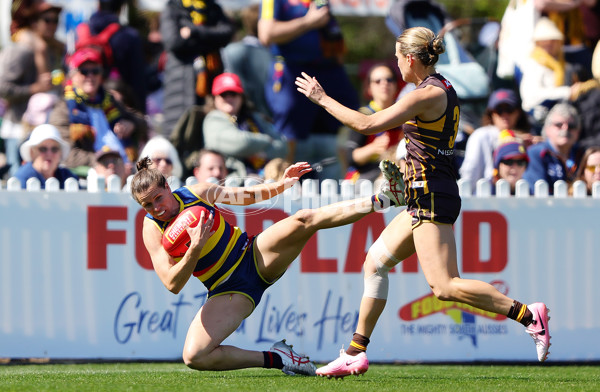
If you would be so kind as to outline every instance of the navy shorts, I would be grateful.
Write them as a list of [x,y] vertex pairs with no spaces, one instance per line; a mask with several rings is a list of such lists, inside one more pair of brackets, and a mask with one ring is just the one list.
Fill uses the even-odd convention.
[[265,290],[272,285],[276,281],[269,282],[260,275],[256,262],[255,255],[255,237],[244,255],[241,262],[227,280],[222,283],[213,290],[208,292],[208,299],[215,296],[231,294],[241,294],[247,297],[253,304],[253,309],[258,305]]
[[454,224],[458,217],[461,207],[461,200],[459,196],[444,193],[434,192],[429,192],[410,202],[407,208],[407,212],[412,216],[412,227],[414,228],[423,222],[427,222],[443,224]]

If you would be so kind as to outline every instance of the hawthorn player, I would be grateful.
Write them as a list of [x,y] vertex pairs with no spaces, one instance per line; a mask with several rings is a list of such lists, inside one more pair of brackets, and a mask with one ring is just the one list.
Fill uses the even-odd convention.
[[[405,95],[393,105],[370,115],[365,115],[344,106],[326,94],[316,78],[304,73],[295,79],[298,91],[350,128],[364,135],[375,134],[401,125],[404,132],[407,152],[405,170],[405,197],[408,207],[394,218],[371,247],[364,264],[365,282],[356,329],[347,351],[341,350],[339,358],[316,371],[318,375],[337,378],[353,374],[362,374],[368,370],[367,347],[377,322],[386,305],[389,285],[388,272],[401,261],[416,253],[423,273],[434,295],[440,300],[461,302],[480,309],[504,315],[524,325],[534,341],[539,362],[546,360],[550,346],[549,319],[547,306],[540,302],[527,305],[506,296],[488,283],[472,279],[462,279],[458,273],[457,254],[453,225],[460,213],[461,201],[452,162],[456,137],[459,128],[460,110],[458,97],[451,83],[435,70],[439,55],[445,52],[443,37],[424,27],[413,27],[403,31],[396,41],[396,59],[404,81],[416,85],[415,89]],[[388,178],[399,169],[392,163],[384,163],[383,174]]]
[[[380,193],[369,198],[342,202],[312,210],[302,210],[274,224],[255,237],[250,236],[239,228],[229,225],[218,212],[213,204],[248,205],[272,198],[297,182],[301,176],[312,170],[307,162],[296,163],[286,169],[281,181],[240,188],[201,183],[172,191],[161,172],[149,168],[151,160],[145,156],[137,164],[138,171],[134,177],[131,186],[133,198],[147,211],[143,226],[143,239],[157,274],[167,289],[177,295],[193,274],[208,288],[208,298],[190,325],[183,350],[183,359],[187,366],[199,370],[228,370],[252,367],[277,368],[288,374],[315,375],[316,368],[308,358],[297,354],[283,341],[276,342],[269,351],[250,351],[221,344],[253,311],[265,290],[283,275],[291,262],[296,259],[305,244],[317,230],[349,224],[385,205],[390,201],[397,206],[404,203],[396,197],[402,193],[402,189],[389,189],[385,182]],[[163,244],[163,232],[176,225],[172,246],[167,239],[168,253]],[[183,222],[193,222],[184,232],[180,229]],[[189,245],[182,256],[178,251],[183,243]],[[194,217],[186,214],[192,209]]]

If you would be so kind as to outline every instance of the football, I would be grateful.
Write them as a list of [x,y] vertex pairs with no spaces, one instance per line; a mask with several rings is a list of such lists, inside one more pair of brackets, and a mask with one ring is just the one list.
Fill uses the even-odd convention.
[[[190,239],[187,228],[197,226],[203,210],[207,220],[211,210],[199,205],[186,208],[177,215],[169,224],[163,233],[162,244],[167,253],[174,258],[180,258],[184,256],[189,247]],[[211,234],[218,228],[220,220],[218,211],[215,207],[214,212],[214,221]]]

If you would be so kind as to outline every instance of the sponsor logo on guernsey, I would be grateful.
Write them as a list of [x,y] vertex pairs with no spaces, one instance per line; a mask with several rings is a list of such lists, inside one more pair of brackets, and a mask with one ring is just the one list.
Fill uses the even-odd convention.
[[198,219],[191,211],[187,211],[184,215],[178,218],[171,228],[167,234],[167,237],[170,242],[174,243],[183,231],[188,227],[194,222],[198,220]]
[[453,149],[441,150],[443,149],[438,149],[438,151],[437,151],[439,155],[450,156],[454,155],[454,151]]
[[415,181],[411,183],[411,188],[424,188],[426,184],[426,181]]
[[447,80],[445,79],[442,81],[446,88],[448,88],[448,89],[452,87],[452,84]]

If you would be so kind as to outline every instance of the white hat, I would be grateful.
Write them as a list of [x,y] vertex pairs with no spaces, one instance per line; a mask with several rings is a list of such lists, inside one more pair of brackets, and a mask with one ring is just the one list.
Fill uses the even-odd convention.
[[548,40],[564,40],[564,35],[550,19],[546,17],[541,17],[538,21],[535,26],[533,34],[533,41]]
[[28,140],[23,143],[20,147],[20,154],[23,160],[27,162],[32,161],[31,152],[31,148],[36,147],[44,141],[49,139],[54,140],[60,144],[62,151],[61,160],[64,160],[67,156],[70,150],[69,144],[62,139],[58,130],[55,126],[48,124],[43,124],[34,128]]

